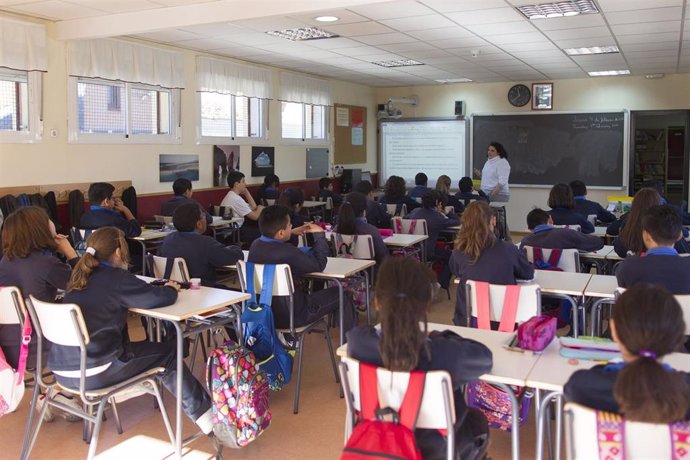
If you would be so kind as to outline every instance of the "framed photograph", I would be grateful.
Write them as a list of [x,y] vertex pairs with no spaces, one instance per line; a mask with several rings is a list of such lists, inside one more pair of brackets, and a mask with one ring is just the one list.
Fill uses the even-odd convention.
[[159,154],[159,170],[160,182],[173,182],[179,178],[185,178],[191,181],[199,181],[199,155],[195,154]]
[[532,110],[551,110],[553,107],[553,83],[532,83]]
[[228,173],[230,171],[239,170],[240,150],[240,145],[213,145],[213,160],[212,164],[213,170],[213,185],[225,187]]
[[251,177],[258,177],[274,173],[275,156],[274,147],[268,147],[252,146],[252,154]]

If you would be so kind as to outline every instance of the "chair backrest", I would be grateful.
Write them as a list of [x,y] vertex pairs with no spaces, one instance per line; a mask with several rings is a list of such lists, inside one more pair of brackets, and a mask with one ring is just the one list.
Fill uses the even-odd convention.
[[[454,402],[451,378],[447,371],[439,370],[426,372],[426,376],[422,401],[416,427],[420,429],[452,429],[455,419]],[[399,409],[406,391],[409,378],[409,372],[395,372],[382,368],[377,368],[380,408],[390,407],[395,410]],[[348,413],[348,422],[354,419],[353,412],[361,410],[359,384],[359,361],[349,357],[343,357],[341,365],[341,376],[347,390],[345,395]]]
[[444,213],[447,215],[451,213],[454,213],[455,209],[454,206],[446,206],[444,209]]
[[[386,204],[386,207],[388,214],[395,216],[396,214],[397,209],[398,205],[396,204]],[[407,209],[406,204],[402,203],[404,204],[401,205],[399,217],[404,217],[407,213]]]
[[174,281],[185,282],[189,281],[190,277],[186,262],[183,258],[179,257],[173,258],[170,275],[166,277],[166,268],[169,262],[169,258],[155,255],[151,255],[149,260],[152,260],[152,272],[154,277],[159,278],[167,278]]
[[155,215],[153,216],[156,222],[163,224],[170,224],[174,221],[173,220],[172,216]]
[[276,199],[261,198],[264,206],[270,206],[275,204],[276,203]]
[[[424,235],[428,236],[428,230],[427,223],[425,219],[405,219],[396,217],[393,218],[392,227],[394,233],[408,234],[419,235]],[[395,221],[396,220],[400,222],[399,226]]]
[[[515,320],[517,324],[521,323],[536,315],[541,314],[541,294],[540,287],[535,284],[519,284],[520,292]],[[490,320],[498,322],[501,320],[506,289],[506,285],[489,284]],[[473,280],[468,280],[465,286],[468,310],[468,317],[477,317],[478,305],[476,282]]]
[[328,196],[327,197],[319,196],[318,199],[318,201],[324,201],[326,202],[325,209],[328,210],[332,210],[333,208],[333,202],[332,197]]
[[217,205],[209,206],[209,213],[213,216],[218,216],[222,218],[233,218],[233,212],[231,207],[221,206]]
[[355,259],[373,260],[375,257],[373,239],[371,235],[346,235],[333,232],[331,235],[332,245],[336,252],[335,257],[347,257],[347,255],[339,253],[339,246],[344,245],[350,248],[348,255]]
[[27,306],[32,313],[33,325],[34,329],[40,328],[40,332],[43,337],[52,343],[64,346],[80,347],[80,335],[83,341],[83,345],[89,344],[89,334],[79,306],[75,304],[60,304],[41,301],[30,295],[30,301]]
[[[561,256],[556,266],[565,272],[579,272],[580,268],[579,251],[576,249],[562,249]],[[534,247],[525,245],[524,249],[526,253],[528,261],[533,264],[535,259],[534,254]],[[544,262],[548,261],[552,251],[552,249],[541,248]]]
[[553,227],[558,228],[572,229],[573,230],[581,231],[581,226],[578,224],[574,224],[572,225],[568,224],[566,225],[553,225]]
[[683,316],[686,327],[686,335],[690,335],[690,295],[676,295],[674,296],[680,305],[683,313]]
[[26,309],[23,297],[19,289],[14,286],[5,286],[0,288],[0,324],[22,324]]
[[586,216],[588,221],[593,225],[591,226],[596,226],[597,215],[595,214],[591,214]]
[[[273,289],[273,296],[292,296],[295,289],[290,267],[288,264],[277,264],[275,273]],[[255,291],[258,295],[262,290],[264,264],[254,264],[254,281]],[[245,293],[247,284],[246,279],[246,266],[247,262],[243,260],[239,260],[237,266],[241,288]]]
[[[670,430],[670,426],[666,424],[656,424],[637,422],[625,422],[624,448],[625,452],[617,458],[624,458],[628,460],[639,460],[681,458],[673,455]],[[605,457],[600,455],[598,437],[597,411],[574,403],[568,403],[565,407],[566,440],[568,453],[567,458],[571,460],[591,460]]]

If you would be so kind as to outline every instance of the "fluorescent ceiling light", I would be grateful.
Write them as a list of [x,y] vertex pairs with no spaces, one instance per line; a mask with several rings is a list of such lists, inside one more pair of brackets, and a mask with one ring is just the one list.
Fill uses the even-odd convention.
[[381,61],[371,62],[374,64],[384,67],[390,68],[394,67],[398,67],[415,66],[424,65],[423,63],[412,59],[401,59],[397,60]]
[[600,12],[592,0],[569,0],[567,1],[561,1],[550,3],[546,3],[530,5],[523,5],[515,8],[530,20],[568,16],[575,16],[581,14],[596,14]]
[[566,48],[562,50],[569,55],[581,55],[604,54],[619,53],[619,50],[617,46],[598,46],[594,47],[572,48]]
[[334,22],[339,20],[339,18],[335,16],[318,16],[320,17],[316,17],[315,20],[321,22]]
[[472,80],[468,78],[456,78],[452,79],[443,79],[435,80],[436,82],[444,84],[449,83],[459,83],[472,82]]
[[277,37],[287,39],[293,41],[301,41],[332,38],[338,37],[338,35],[315,27],[303,27],[305,28],[288,29],[277,31],[267,31],[266,34]]
[[588,72],[589,76],[608,76],[625,75],[629,75],[631,71],[627,70],[607,70],[605,71],[594,71]]
[[645,75],[645,78],[648,79],[659,79],[664,77],[666,75],[663,73],[655,73],[653,74],[649,74]]

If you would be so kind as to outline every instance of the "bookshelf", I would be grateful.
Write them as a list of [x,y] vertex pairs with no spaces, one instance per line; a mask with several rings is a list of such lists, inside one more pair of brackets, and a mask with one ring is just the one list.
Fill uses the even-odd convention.
[[633,179],[634,181],[634,190],[637,191],[642,187],[642,183],[649,180],[660,180],[666,183],[667,179],[667,148],[666,144],[667,134],[667,129],[637,129],[635,132],[635,167]]

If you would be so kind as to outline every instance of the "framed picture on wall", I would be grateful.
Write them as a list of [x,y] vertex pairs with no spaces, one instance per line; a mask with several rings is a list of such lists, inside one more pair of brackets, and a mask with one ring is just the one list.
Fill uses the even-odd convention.
[[252,154],[251,177],[258,177],[274,173],[275,158],[274,147],[268,147],[252,146]]
[[239,170],[240,150],[240,145],[213,145],[213,160],[212,164],[213,170],[213,186],[226,186],[228,171]]
[[184,178],[193,181],[199,181],[199,155],[195,154],[159,154],[159,172],[160,182],[173,182],[179,178]]
[[553,107],[553,83],[532,83],[532,110],[551,110]]

